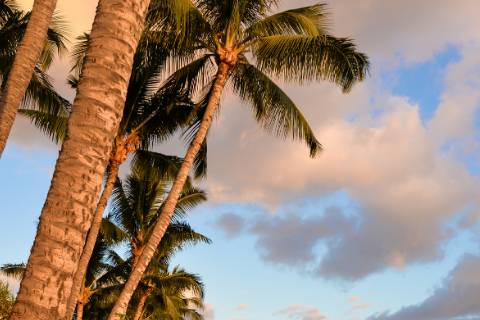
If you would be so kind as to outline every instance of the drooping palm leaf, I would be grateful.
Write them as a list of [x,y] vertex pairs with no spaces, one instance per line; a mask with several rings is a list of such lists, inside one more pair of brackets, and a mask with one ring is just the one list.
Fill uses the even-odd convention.
[[253,51],[256,58],[259,69],[267,73],[284,79],[288,81],[296,81],[302,83],[308,81],[328,80],[338,84],[347,92],[355,82],[363,80],[368,68],[368,58],[363,54],[358,52],[354,44],[348,39],[334,37],[326,35],[320,35],[315,37],[300,35],[277,35],[260,38],[253,47]]
[[270,78],[254,66],[245,60],[237,65],[232,76],[233,86],[236,93],[244,100],[250,102],[256,118],[261,125],[268,130],[273,132],[278,136],[285,137],[289,136],[293,139],[304,140],[310,148],[310,156],[315,156],[322,148],[314,133],[303,114],[285,92],[278,87]]
[[0,273],[2,273],[7,276],[18,279],[22,278],[25,271],[26,267],[24,263],[19,263],[21,264],[4,264],[4,265],[0,267]]

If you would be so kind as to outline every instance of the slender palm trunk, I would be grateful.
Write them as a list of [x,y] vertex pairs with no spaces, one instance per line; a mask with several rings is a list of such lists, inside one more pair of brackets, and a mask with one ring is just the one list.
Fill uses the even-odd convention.
[[97,205],[90,230],[89,230],[86,242],[78,264],[77,270],[73,279],[72,287],[70,297],[67,304],[66,319],[71,319],[73,315],[79,296],[84,277],[91,257],[95,246],[97,237],[101,227],[103,214],[116,181],[120,164],[120,163],[111,161],[110,166],[104,188]]
[[210,127],[215,111],[218,106],[222,92],[226,82],[230,67],[228,63],[220,62],[215,82],[212,89],[212,93],[198,131],[194,139],[188,149],[183,162],[178,172],[169,194],[165,202],[159,218],[155,225],[152,233],[143,251],[129,277],[107,320],[119,320],[126,312],[130,300],[143,274],[155,253],[156,249],[162,238],[169,224],[180,195],[187,178],[195,157],[200,149]]
[[18,108],[25,94],[27,88],[31,79],[34,68],[40,56],[47,38],[47,32],[56,4],[57,0],[35,0],[25,33],[17,50],[12,67],[9,74],[5,88],[0,97],[0,158],[7,143],[8,137],[14,122]]
[[151,294],[153,290],[152,288],[148,288],[141,296],[139,301],[136,307],[132,320],[140,320],[144,310],[146,302],[148,298]]
[[41,214],[36,236],[17,298],[10,320],[66,320],[66,306],[71,293],[72,282],[99,197],[102,181],[114,138],[117,133],[125,101],[127,89],[133,63],[133,58],[143,27],[149,0],[100,0],[92,30],[89,47],[69,121],[67,135],[58,158],[49,192]]
[[81,320],[83,319],[84,305],[83,301],[78,301],[77,305],[76,306],[76,320]]

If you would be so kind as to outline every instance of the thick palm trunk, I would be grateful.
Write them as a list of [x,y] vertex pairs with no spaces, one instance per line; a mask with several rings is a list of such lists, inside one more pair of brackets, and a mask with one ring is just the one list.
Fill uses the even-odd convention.
[[47,32],[56,4],[57,0],[35,0],[33,6],[31,15],[24,35],[16,53],[12,67],[9,74],[5,88],[0,97],[0,158],[6,145],[9,134],[13,125],[18,108],[25,94],[27,88],[31,79],[34,68],[40,56],[47,38]]
[[149,0],[100,0],[92,29],[91,40],[68,125],[68,131],[57,161],[52,181],[41,216],[36,236],[17,298],[10,320],[64,320],[66,315],[66,306],[71,293],[72,282],[99,197],[102,180],[115,136],[117,132],[123,109],[135,51],[142,31]]
[[83,318],[84,307],[84,303],[81,301],[79,301],[76,307],[76,320],[82,320]]
[[153,290],[150,288],[148,288],[141,296],[135,310],[132,320],[140,320],[144,310],[146,302]]
[[71,319],[73,315],[79,296],[84,277],[91,257],[95,246],[97,237],[101,227],[103,214],[116,181],[120,163],[116,162],[111,162],[110,169],[108,173],[104,188],[97,205],[90,230],[89,230],[86,242],[78,264],[77,270],[73,279],[72,287],[70,297],[67,304],[66,319]]
[[219,66],[216,78],[209,101],[198,131],[194,139],[190,145],[168,196],[164,203],[164,207],[149,239],[126,283],[107,320],[119,320],[126,312],[130,300],[143,274],[155,253],[156,249],[160,242],[169,224],[180,195],[187,178],[195,157],[200,149],[210,127],[215,111],[218,106],[222,92],[226,82],[230,67],[227,63],[221,62]]

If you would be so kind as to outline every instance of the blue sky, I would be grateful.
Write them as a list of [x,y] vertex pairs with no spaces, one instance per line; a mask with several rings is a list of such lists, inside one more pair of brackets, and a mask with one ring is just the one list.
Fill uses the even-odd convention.
[[[346,96],[327,83],[303,87],[285,85],[286,90],[302,108],[326,148],[322,156],[314,160],[309,159],[304,146],[288,141],[280,141],[262,132],[239,101],[226,94],[221,116],[212,130],[209,148],[209,177],[202,184],[209,194],[210,202],[192,211],[189,220],[196,230],[210,237],[214,243],[186,249],[176,257],[174,263],[202,276],[207,287],[208,319],[247,320],[315,320],[412,319],[427,320],[480,319],[480,306],[475,302],[480,292],[480,284],[472,270],[480,266],[478,210],[478,181],[480,82],[480,26],[474,13],[480,10],[478,1],[381,1],[329,1],[334,33],[354,37],[360,49],[371,56],[372,68],[370,78]],[[57,153],[56,148],[24,120],[19,119],[0,166],[2,221],[0,263],[25,261],[34,236],[37,220],[47,192]],[[76,14],[80,5],[59,1],[66,17],[72,17],[74,33],[87,28],[93,12],[87,10],[83,19]],[[59,61],[51,72],[61,90],[69,61]],[[172,142],[158,150],[183,151]],[[84,7],[94,8],[94,0],[88,0]],[[298,5],[315,3],[311,1],[298,1]]]

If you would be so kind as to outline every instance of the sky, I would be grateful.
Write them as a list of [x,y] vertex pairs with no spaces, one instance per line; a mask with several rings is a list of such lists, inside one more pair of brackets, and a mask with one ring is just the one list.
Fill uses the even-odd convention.
[[[243,103],[227,92],[222,98],[222,110],[209,135],[209,173],[202,185],[208,193],[209,201],[191,212],[188,219],[194,228],[212,239],[212,244],[189,248],[176,256],[174,263],[202,276],[206,286],[206,320],[467,320],[480,320],[480,253],[479,249],[480,135],[480,2],[476,0],[327,0],[333,34],[354,39],[359,49],[370,56],[372,65],[368,79],[345,95],[332,84],[322,83],[302,86],[287,84],[281,85],[304,112],[325,148],[319,158],[309,159],[307,148],[301,143],[281,140],[264,133]],[[0,264],[26,261],[32,243],[39,214],[47,193],[57,154],[57,147],[20,116],[16,122],[0,166],[1,232]],[[93,0],[75,1],[59,0],[58,10],[70,22],[72,38],[90,28],[96,4]],[[64,84],[70,63],[67,56],[55,63],[50,73],[59,91],[70,99],[73,95]],[[173,141],[157,149],[163,152],[182,152],[182,142]],[[283,8],[313,5],[314,1],[284,0]],[[33,1],[18,1],[27,9]]]

